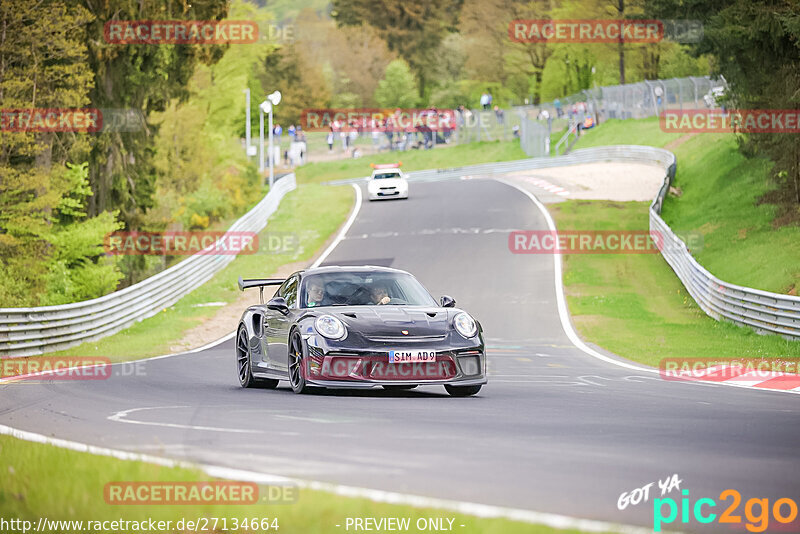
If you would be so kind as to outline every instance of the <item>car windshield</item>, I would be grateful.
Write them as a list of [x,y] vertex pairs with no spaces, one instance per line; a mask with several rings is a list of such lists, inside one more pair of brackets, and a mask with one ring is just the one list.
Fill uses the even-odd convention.
[[423,286],[412,276],[406,273],[384,272],[337,272],[308,275],[304,277],[301,289],[301,307],[308,308],[327,306],[360,306],[387,305],[436,306],[436,302]]
[[376,179],[386,179],[397,178],[400,176],[399,172],[393,171],[389,171],[391,172],[384,172],[376,173],[373,178]]

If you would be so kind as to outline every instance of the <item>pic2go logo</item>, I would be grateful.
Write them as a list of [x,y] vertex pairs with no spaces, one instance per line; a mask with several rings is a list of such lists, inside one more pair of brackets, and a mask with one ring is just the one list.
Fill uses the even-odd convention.
[[[683,490],[680,507],[673,498],[656,498],[653,502],[653,528],[655,532],[662,532],[662,524],[672,524],[677,518],[680,511],[681,522],[685,524],[690,522],[690,512],[697,522],[705,524],[714,522],[718,515],[711,512],[718,504],[711,498],[701,498],[690,505],[689,490]],[[792,523],[798,517],[798,508],[796,502],[788,498],[775,499],[771,508],[768,498],[751,498],[745,503],[744,512],[747,522],[744,527],[750,532],[763,533],[769,526],[770,516],[780,523],[785,524]],[[731,498],[732,502],[719,516],[718,523],[725,524],[742,524],[742,517],[735,514],[742,500],[741,494],[737,491],[732,489],[727,489],[720,493],[719,500],[725,501]],[[668,510],[668,515],[664,516],[665,506]]]

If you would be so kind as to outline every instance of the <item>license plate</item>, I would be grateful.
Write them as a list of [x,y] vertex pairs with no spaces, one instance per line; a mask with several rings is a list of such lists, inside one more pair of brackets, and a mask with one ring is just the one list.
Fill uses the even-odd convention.
[[402,363],[409,362],[413,363],[418,362],[434,362],[436,359],[436,351],[414,350],[397,351],[393,350],[389,352],[389,363]]

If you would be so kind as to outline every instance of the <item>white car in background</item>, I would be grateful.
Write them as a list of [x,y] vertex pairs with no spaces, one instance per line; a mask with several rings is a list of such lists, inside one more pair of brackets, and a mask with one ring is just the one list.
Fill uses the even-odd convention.
[[394,164],[371,164],[373,171],[367,185],[368,197],[370,201],[374,200],[392,198],[408,199],[408,183],[404,175],[400,169],[401,163]]

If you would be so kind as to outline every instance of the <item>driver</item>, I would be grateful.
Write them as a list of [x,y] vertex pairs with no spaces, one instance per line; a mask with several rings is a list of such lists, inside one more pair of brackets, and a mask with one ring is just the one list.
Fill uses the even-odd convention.
[[322,303],[325,297],[325,293],[324,284],[319,280],[313,278],[308,282],[307,293],[307,302],[308,307],[315,307],[322,306]]
[[371,290],[371,295],[373,303],[377,305],[384,305],[389,303],[391,299],[388,295],[388,289],[383,285],[379,284],[373,286]]

